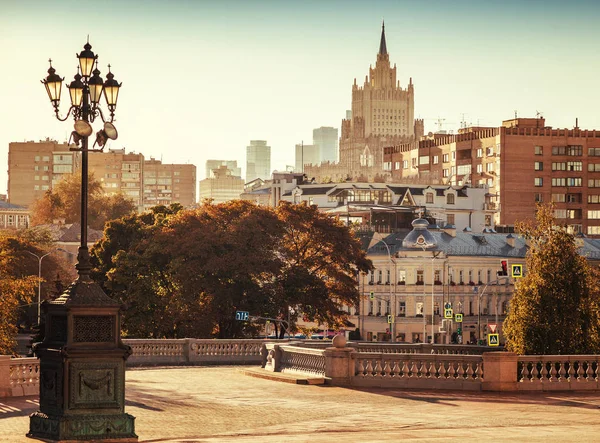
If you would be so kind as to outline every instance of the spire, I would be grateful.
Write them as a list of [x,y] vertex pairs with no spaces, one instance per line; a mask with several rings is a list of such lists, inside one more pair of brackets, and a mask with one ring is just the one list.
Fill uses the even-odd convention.
[[383,20],[382,22],[382,30],[380,43],[379,54],[382,55],[387,55],[387,50],[385,36],[385,24]]

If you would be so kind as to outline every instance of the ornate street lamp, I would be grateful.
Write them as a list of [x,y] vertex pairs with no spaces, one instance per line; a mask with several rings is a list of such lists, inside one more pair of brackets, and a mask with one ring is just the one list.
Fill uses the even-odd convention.
[[[77,257],[78,278],[55,300],[41,303],[46,320],[45,338],[43,342],[35,345],[34,352],[40,359],[40,410],[30,416],[29,437],[53,441],[106,440],[124,442],[138,442],[134,429],[134,417],[124,412],[125,394],[125,362],[131,353],[130,347],[123,344],[120,335],[120,305],[105,294],[100,286],[90,278],[91,265],[87,243],[88,167],[88,141],[93,132],[91,124],[99,117],[105,125],[97,132],[95,143],[102,149],[108,139],[117,139],[117,132],[112,122],[114,117],[120,85],[109,70],[105,83],[99,75],[97,56],[92,51],[88,41],[79,55],[79,67],[74,79],[68,86],[71,104],[65,118],[59,116],[59,107],[63,80],[51,65],[43,82],[58,120],[65,121],[71,114],[75,121],[71,136],[76,146],[70,150],[81,152],[81,241]],[[106,120],[100,105],[103,90],[111,119]]]

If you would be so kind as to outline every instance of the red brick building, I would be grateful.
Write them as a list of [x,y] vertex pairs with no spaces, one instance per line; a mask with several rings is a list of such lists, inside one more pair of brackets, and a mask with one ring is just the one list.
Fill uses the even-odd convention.
[[392,173],[393,182],[411,178],[427,179],[432,183],[471,184],[475,186],[489,186],[489,201],[485,204],[499,208],[495,225],[511,227],[516,221],[534,217],[536,202],[554,202],[556,206],[555,214],[560,221],[570,226],[574,232],[581,232],[591,236],[600,235],[600,130],[560,129],[545,126],[545,118],[519,118],[503,122],[501,127],[474,127],[461,129],[457,135],[437,134],[431,135],[414,142],[384,148],[384,168]]

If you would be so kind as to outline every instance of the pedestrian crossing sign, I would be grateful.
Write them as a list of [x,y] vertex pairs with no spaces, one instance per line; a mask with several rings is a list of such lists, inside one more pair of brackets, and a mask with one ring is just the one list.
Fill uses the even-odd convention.
[[515,278],[519,278],[523,277],[523,265],[521,264],[513,264],[511,265],[512,277]]
[[453,317],[453,310],[451,308],[448,308],[444,309],[444,318],[448,319],[452,319]]
[[458,313],[456,314],[455,315],[455,322],[459,323],[463,322],[463,314]]
[[488,346],[499,346],[499,334],[495,333],[496,334],[488,334],[487,336],[488,342]]

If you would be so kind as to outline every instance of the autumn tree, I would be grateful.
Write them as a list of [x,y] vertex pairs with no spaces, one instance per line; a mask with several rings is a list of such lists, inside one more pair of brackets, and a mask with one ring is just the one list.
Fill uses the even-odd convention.
[[[81,211],[81,176],[77,174],[71,174],[66,176],[51,189],[45,192],[42,197],[32,204],[31,216],[33,225],[48,224],[58,219],[64,219],[66,223],[80,223]],[[91,173],[88,178],[88,223],[90,228],[102,230],[106,221],[119,218],[125,215],[130,214],[136,210],[135,206],[132,200],[119,193],[108,195],[104,194],[101,183]]]
[[[356,282],[356,273],[371,270],[372,265],[361,248],[360,242],[347,227],[338,220],[319,211],[314,205],[282,203],[277,207],[276,212],[284,228],[284,234],[278,244],[277,255],[282,259],[282,265],[273,284],[273,303],[275,307],[274,315],[284,319],[290,318],[293,327],[300,315],[308,321],[312,321],[331,327],[341,327],[346,317],[344,307],[357,305],[359,301],[359,294]],[[284,336],[285,331],[280,331],[280,337]]]
[[126,303],[129,309],[125,314],[123,322],[129,334],[141,337],[242,337],[257,332],[257,324],[236,321],[234,315],[236,310],[249,311],[253,316],[287,319],[288,308],[294,307],[293,321],[301,313],[309,319],[333,325],[340,324],[345,315],[341,306],[357,304],[359,296],[354,276],[357,271],[369,269],[370,265],[359,245],[347,228],[330,218],[307,206],[273,209],[238,200],[220,204],[206,203],[196,210],[180,210],[173,214],[146,214],[109,222],[105,231],[105,239],[95,246],[92,253],[96,268],[109,294]]
[[[36,321],[37,307],[36,299],[38,284],[38,259],[30,254],[35,254],[39,257],[51,251],[48,244],[31,242],[31,239],[38,239],[38,234],[27,231],[0,231],[0,354],[14,353],[16,344],[14,339],[18,331],[18,323],[34,325]],[[65,283],[72,276],[66,265],[57,255],[51,254],[44,260],[42,270],[42,301],[50,296],[55,281],[58,275]]]
[[600,288],[597,270],[592,269],[580,252],[574,236],[567,231],[565,226],[559,226],[554,218],[552,205],[538,205],[536,219],[517,223],[515,227],[518,233],[530,241],[530,246],[526,259],[526,275],[517,284],[514,296],[511,301],[509,313],[503,327],[507,349],[518,354],[575,354],[596,353],[600,352]]

